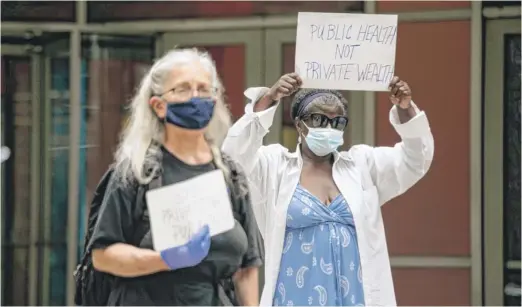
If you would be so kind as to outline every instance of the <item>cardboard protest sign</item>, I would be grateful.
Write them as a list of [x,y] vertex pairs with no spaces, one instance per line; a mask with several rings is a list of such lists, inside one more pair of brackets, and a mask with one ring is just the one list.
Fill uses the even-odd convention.
[[397,15],[332,13],[299,13],[298,18],[295,61],[296,71],[303,80],[303,88],[313,88],[347,90],[378,91],[387,91],[389,83],[394,75],[397,32]]
[[229,195],[223,172],[219,170],[215,170],[178,183],[147,191],[146,197],[150,220],[154,249],[158,251],[186,244],[195,232],[205,225],[209,225],[210,232],[212,236],[231,230],[235,224]]

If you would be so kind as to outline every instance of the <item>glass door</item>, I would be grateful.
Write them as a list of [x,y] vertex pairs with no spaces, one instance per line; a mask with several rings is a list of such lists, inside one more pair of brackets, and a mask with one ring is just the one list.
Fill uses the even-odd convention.
[[2,271],[2,305],[35,305],[37,301],[38,267],[38,250],[39,230],[38,226],[39,212],[39,174],[40,158],[39,154],[40,126],[39,117],[41,60],[38,54],[38,48],[32,44],[26,33],[14,34],[3,33],[1,50],[2,106],[2,145],[8,147],[11,151],[11,157],[2,164],[1,206],[2,210]]
[[[69,244],[73,244],[68,234],[72,231],[78,235],[74,243],[77,247],[75,262],[79,260],[83,251],[85,228],[88,215],[88,209],[95,187],[111,162],[125,118],[126,107],[144,73],[151,63],[154,53],[154,41],[152,37],[139,37],[87,35],[82,36],[81,79],[80,91],[81,103],[81,114],[79,123],[71,122],[70,105],[71,101],[70,84],[70,43],[68,34],[64,36],[57,35],[47,40],[43,48],[45,101],[43,113],[44,136],[42,149],[44,162],[43,166],[43,194],[42,231],[43,241],[40,294],[42,304],[61,306],[66,305],[67,291],[67,284],[73,281],[67,269]],[[78,177],[78,229],[69,229],[68,211],[72,210],[69,203],[69,177],[72,173],[69,166],[70,153],[79,150],[79,168],[76,173]],[[79,125],[80,138],[72,144],[69,137],[72,125]]]
[[[97,183],[111,162],[121,129],[126,117],[126,107],[142,77],[152,63],[155,41],[153,37],[87,35],[82,37],[81,78],[81,113],[79,122],[71,122],[71,96],[71,77],[70,42],[69,32],[43,33],[36,35],[29,33],[20,33],[16,35],[2,35],[2,145],[11,148],[11,156],[2,166],[1,204],[2,212],[2,305],[46,305],[61,306],[66,305],[68,287],[72,281],[72,272],[68,271],[69,257],[75,256],[72,262],[77,262],[83,251],[83,243],[89,203]],[[69,220],[69,210],[75,209],[70,205],[69,184],[71,176],[78,177],[78,227]],[[76,173],[71,171],[69,165],[71,152],[79,150],[79,168]],[[71,144],[70,134],[72,125],[79,125],[80,137]],[[71,253],[70,244],[77,245],[77,253]],[[72,232],[77,238],[71,237]]]
[[503,201],[504,211],[504,233],[503,237],[504,245],[504,306],[521,306],[521,184],[521,67],[521,38],[520,33],[505,34],[504,47],[504,128],[503,146],[504,150],[504,192]]
[[[155,52],[155,39],[151,36],[100,35],[93,34],[82,36],[82,114],[80,152],[80,205],[81,225],[85,224],[88,212],[87,208],[91,201],[93,192],[101,177],[113,161],[114,153],[119,140],[120,132],[127,119],[128,106],[142,78],[152,64]],[[78,243],[83,247],[83,232]]]
[[521,306],[521,191],[521,79],[521,58],[520,19],[486,20],[486,49],[485,73],[486,81],[484,113],[484,259],[484,275],[485,305]]
[[69,100],[69,33],[56,33],[46,37],[45,41],[42,41],[43,75],[43,83],[44,99],[42,119],[43,126],[42,149],[43,165],[42,181],[43,199],[41,221],[42,232],[41,269],[40,302],[45,305],[65,305],[66,282],[73,279],[67,276],[67,233],[73,230],[68,229],[68,207],[69,146],[70,111]]

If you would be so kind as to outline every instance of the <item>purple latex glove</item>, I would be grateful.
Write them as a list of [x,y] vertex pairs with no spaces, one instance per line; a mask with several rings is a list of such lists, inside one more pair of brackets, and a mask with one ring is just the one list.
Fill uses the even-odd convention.
[[171,270],[195,266],[201,262],[208,254],[210,246],[211,238],[208,225],[205,225],[184,245],[166,249],[160,252],[161,257]]

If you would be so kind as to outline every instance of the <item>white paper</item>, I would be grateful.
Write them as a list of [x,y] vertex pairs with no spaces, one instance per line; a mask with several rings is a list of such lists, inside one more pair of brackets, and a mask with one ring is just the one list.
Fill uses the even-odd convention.
[[231,230],[234,226],[234,218],[225,178],[221,170],[215,170],[182,182],[151,190],[146,193],[146,199],[149,212],[154,249],[158,251],[186,244],[195,232],[201,229],[203,225],[208,224],[212,236]]
[[295,61],[296,71],[303,80],[302,88],[312,88],[346,90],[381,91],[387,91],[389,83],[394,75],[397,32],[397,15],[332,13],[305,13],[299,12],[298,19]]

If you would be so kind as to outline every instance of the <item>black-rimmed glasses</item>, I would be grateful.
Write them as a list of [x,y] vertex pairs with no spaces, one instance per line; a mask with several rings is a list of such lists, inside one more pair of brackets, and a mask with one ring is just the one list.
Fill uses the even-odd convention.
[[344,116],[337,116],[333,118],[329,118],[327,115],[319,113],[313,113],[301,116],[301,120],[305,121],[310,128],[327,128],[329,123],[333,129],[344,131],[347,126],[348,122],[348,118]]

